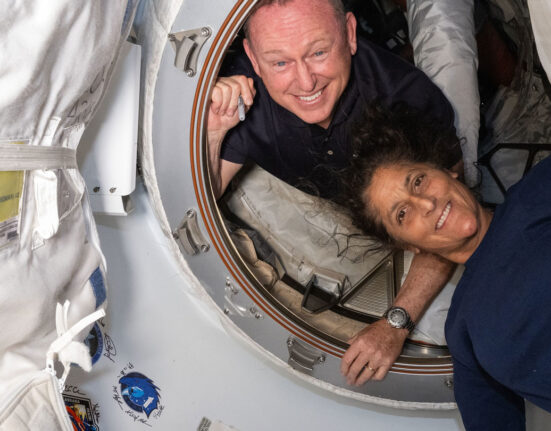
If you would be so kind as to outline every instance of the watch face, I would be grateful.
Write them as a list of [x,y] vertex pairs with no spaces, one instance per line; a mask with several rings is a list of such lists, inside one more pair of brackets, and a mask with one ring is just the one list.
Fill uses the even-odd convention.
[[388,320],[391,325],[397,328],[404,328],[407,322],[407,316],[404,310],[400,308],[394,308],[389,311],[388,316]]

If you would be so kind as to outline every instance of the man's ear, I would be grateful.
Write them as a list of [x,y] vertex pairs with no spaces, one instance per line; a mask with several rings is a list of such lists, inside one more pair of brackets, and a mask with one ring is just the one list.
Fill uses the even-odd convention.
[[351,55],[355,54],[357,50],[357,41],[356,32],[357,22],[355,16],[351,11],[346,14],[346,29],[347,43],[349,47]]
[[243,42],[243,46],[246,53],[251,62],[251,63],[256,74],[261,78],[261,74],[258,66],[258,62],[255,55],[254,56],[254,51],[251,44],[248,39],[244,39]]

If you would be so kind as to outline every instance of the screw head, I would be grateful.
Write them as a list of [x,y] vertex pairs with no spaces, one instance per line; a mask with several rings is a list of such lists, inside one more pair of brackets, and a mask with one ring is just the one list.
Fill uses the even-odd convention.
[[210,28],[206,27],[203,27],[201,30],[201,35],[205,37],[209,36],[211,35],[211,31]]
[[185,72],[188,77],[193,77],[195,75],[195,71],[194,71],[191,69],[186,69]]
[[93,188],[94,193],[98,193],[100,191],[100,187],[98,186],[97,186]]

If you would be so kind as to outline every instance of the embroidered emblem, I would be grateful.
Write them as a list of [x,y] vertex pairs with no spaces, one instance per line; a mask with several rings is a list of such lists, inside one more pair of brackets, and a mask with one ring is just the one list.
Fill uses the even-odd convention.
[[97,404],[93,406],[90,399],[72,396],[63,394],[63,397],[68,415],[73,426],[73,431],[99,431],[99,428],[96,423],[96,418],[99,417],[98,408]]

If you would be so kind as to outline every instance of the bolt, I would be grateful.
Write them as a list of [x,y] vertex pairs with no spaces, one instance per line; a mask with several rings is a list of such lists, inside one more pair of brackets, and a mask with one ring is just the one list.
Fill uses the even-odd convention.
[[228,315],[230,312],[231,311],[227,308],[223,308],[225,309],[223,311],[225,315]]
[[226,277],[226,283],[225,281],[226,286],[229,286],[227,287],[231,286],[231,279],[228,277],[230,276]]
[[453,389],[453,378],[449,377],[451,378],[446,378],[445,382],[444,383],[448,389]]
[[185,72],[186,73],[188,77],[193,77],[195,75],[195,71],[192,69],[186,69]]
[[114,193],[116,191],[116,187],[112,187],[109,189],[110,193]]
[[207,37],[211,35],[211,31],[210,28],[206,27],[203,27],[201,30],[201,35],[205,37]]
[[98,193],[100,191],[100,187],[98,186],[97,186],[93,188],[94,193]]
[[324,363],[326,359],[325,356],[326,355],[322,355],[318,358],[318,362],[320,363]]
[[189,209],[186,213],[186,216],[189,218],[193,217],[195,215],[195,211],[193,209]]
[[253,306],[252,305],[249,309],[250,313],[253,314],[257,313],[257,309]]
[[203,244],[205,245],[201,245],[201,251],[204,253],[208,252],[210,248],[211,247],[207,244]]
[[262,317],[262,315],[260,313],[256,313],[255,316],[256,319],[261,319]]
[[288,338],[287,342],[287,346],[290,347],[292,347],[294,343],[294,340],[292,338]]

